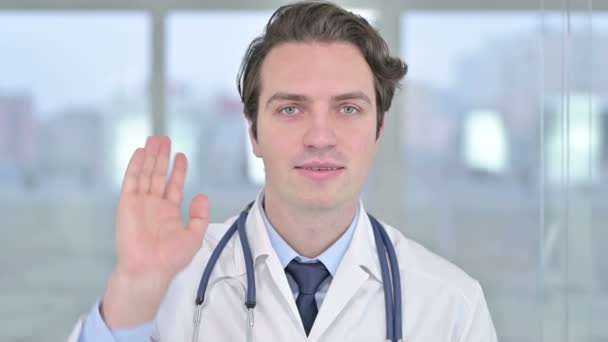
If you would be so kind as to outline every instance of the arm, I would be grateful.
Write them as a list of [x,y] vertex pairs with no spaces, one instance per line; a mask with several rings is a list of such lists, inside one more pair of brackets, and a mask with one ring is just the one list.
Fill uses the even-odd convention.
[[141,325],[132,327],[127,329],[110,330],[103,320],[100,312],[101,306],[99,302],[97,302],[89,313],[84,322],[82,322],[82,328],[77,342],[149,342],[154,333],[154,321],[147,322]]
[[474,304],[462,336],[459,340],[461,342],[498,342],[496,333],[481,286],[477,284],[478,291]]
[[208,225],[208,206],[207,197],[200,195],[195,197],[190,206],[190,219],[188,225],[184,226],[181,221],[180,212],[183,196],[183,188],[186,176],[186,157],[182,154],[176,154],[172,175],[167,181],[167,176],[170,157],[170,140],[166,137],[150,137],[144,149],[137,149],[132,157],[125,174],[118,208],[116,236],[118,263],[115,271],[110,278],[103,301],[101,314],[108,327],[112,329],[123,328],[139,325],[152,320],[155,316],[166,293],[173,276],[188,264],[199,249]]
[[182,224],[180,215],[187,167],[187,158],[181,152],[176,155],[171,175],[167,180],[171,151],[171,143],[168,137],[149,137],[144,148],[139,148],[133,153],[124,177],[118,207],[116,221],[116,235],[117,265],[108,282],[101,306],[97,306],[87,319],[77,326],[69,341],[75,341],[77,335],[89,342],[88,335],[99,341],[121,341],[113,338],[120,337],[124,333],[128,336],[153,321],[173,277],[189,263],[200,248],[209,220],[208,199],[202,195],[195,196],[190,205],[188,225]]

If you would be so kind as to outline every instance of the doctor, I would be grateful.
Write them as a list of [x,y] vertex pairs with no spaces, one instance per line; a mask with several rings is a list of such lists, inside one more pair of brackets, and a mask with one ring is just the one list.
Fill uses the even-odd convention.
[[[178,152],[169,177],[170,141],[167,137],[150,137],[143,148],[135,150],[125,174],[118,208],[116,232],[118,261],[102,300],[78,321],[68,341],[320,341],[384,341],[387,336],[383,273],[370,220],[359,198],[383,134],[384,115],[390,107],[395,88],[408,69],[401,60],[390,56],[385,42],[365,20],[328,2],[300,2],[280,7],[271,18],[264,34],[253,41],[245,56],[239,77],[239,87],[255,156],[264,159],[266,184],[249,210],[244,225],[255,276],[256,306],[250,311],[245,305],[248,283],[246,253],[238,233],[228,240],[212,271],[199,312],[195,303],[201,277],[217,245],[237,217],[220,224],[209,224],[208,198],[200,194],[190,202],[188,223],[179,221],[188,159]],[[402,316],[397,325],[402,329],[404,341],[431,342],[493,342],[497,339],[480,284],[460,269],[403,236],[396,228],[382,224],[396,253],[401,278]]]

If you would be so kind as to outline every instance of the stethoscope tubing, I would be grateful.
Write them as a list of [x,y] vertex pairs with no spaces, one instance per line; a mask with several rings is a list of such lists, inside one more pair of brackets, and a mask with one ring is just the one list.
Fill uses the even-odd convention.
[[[398,260],[394,246],[390,240],[386,231],[378,221],[373,216],[368,215],[373,227],[379,234],[386,250],[391,271],[392,279],[392,287],[384,286],[385,297],[389,297],[385,293],[391,292],[393,301],[391,306],[394,311],[390,320],[393,322],[393,327],[392,334],[389,335],[387,330],[387,340],[394,341],[398,341],[402,340],[402,308],[401,285],[401,278],[398,264]],[[383,269],[386,269],[386,259],[379,256],[381,263],[384,261],[385,265]],[[385,282],[384,276],[385,272],[383,271],[383,282]],[[387,315],[387,320],[390,318]]]
[[[394,342],[402,341],[402,306],[400,273],[395,249],[382,225],[372,215],[368,215],[371,223],[378,254],[382,275],[385,300],[386,330],[386,340]],[[238,232],[245,261],[247,278],[247,289],[245,305],[249,313],[249,326],[253,328],[253,310],[256,305],[256,294],[254,264],[245,228],[248,212],[254,203],[252,201],[240,214],[238,218],[220,240],[212,253],[201,277],[195,302],[197,309],[195,315],[193,341],[197,340],[200,321],[201,310],[212,271],[226,245],[233,235]]]

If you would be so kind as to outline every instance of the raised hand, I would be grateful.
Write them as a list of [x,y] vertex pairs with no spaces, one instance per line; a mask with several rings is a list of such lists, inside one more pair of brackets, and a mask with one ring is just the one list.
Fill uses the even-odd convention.
[[118,208],[116,230],[118,263],[116,270],[111,277],[102,305],[102,315],[108,326],[112,328],[124,327],[139,324],[152,319],[156,313],[173,276],[190,262],[200,247],[209,222],[208,199],[202,195],[195,196],[190,205],[190,215],[187,227],[181,222],[180,212],[183,196],[183,189],[187,171],[187,159],[181,152],[176,155],[171,176],[167,181],[167,176],[170,160],[171,141],[166,137],[150,137],[144,149],[140,148],[135,151],[129,163],[124,179]]

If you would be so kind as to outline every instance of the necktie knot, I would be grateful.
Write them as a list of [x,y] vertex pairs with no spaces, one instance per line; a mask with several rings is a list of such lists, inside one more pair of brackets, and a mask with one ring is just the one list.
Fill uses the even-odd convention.
[[286,268],[287,273],[292,276],[297,284],[301,294],[314,295],[320,286],[329,275],[329,272],[321,262],[307,263],[302,263],[294,259],[290,262]]
[[299,290],[299,294],[296,300],[296,304],[301,317],[306,334],[308,337],[318,312],[318,308],[315,298],[315,294],[320,286],[329,275],[328,271],[323,264],[319,262],[309,263],[302,263],[294,259],[290,262],[286,268],[286,272],[294,279],[297,284]]

